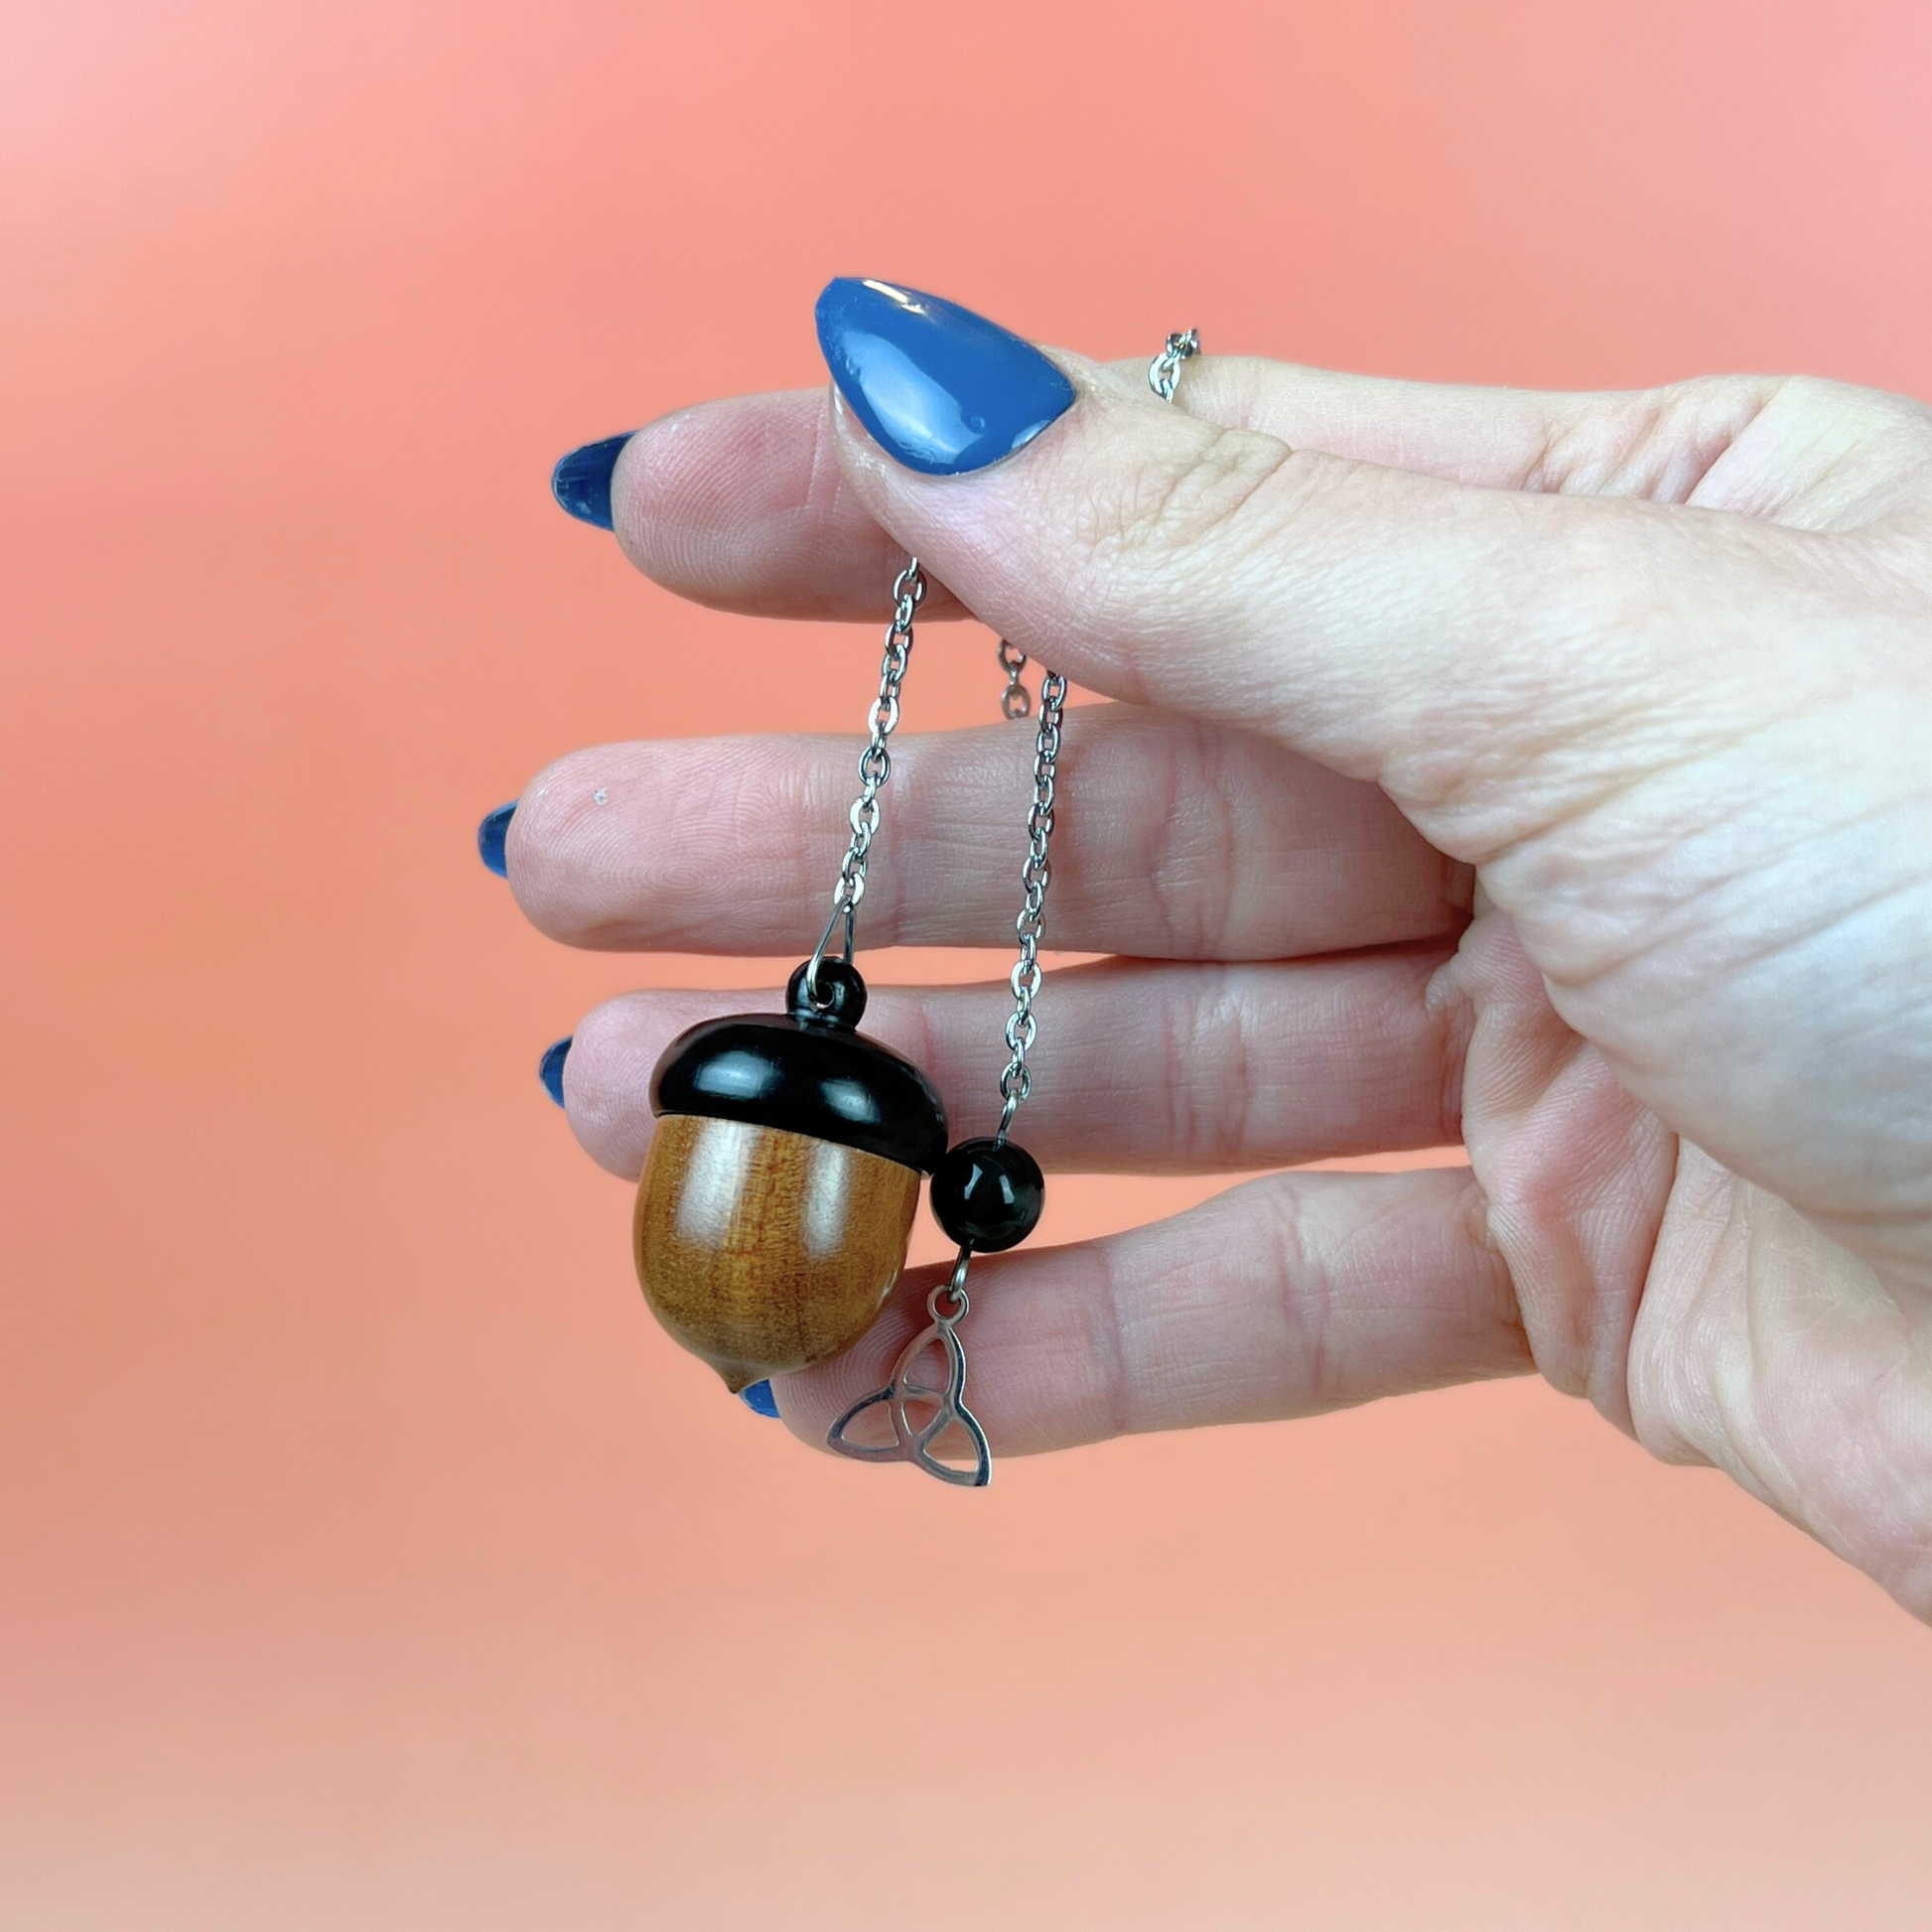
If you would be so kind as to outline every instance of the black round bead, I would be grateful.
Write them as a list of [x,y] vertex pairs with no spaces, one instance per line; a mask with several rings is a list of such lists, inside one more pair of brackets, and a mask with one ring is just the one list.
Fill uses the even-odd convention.
[[815,988],[820,1004],[815,1003],[806,989],[805,976],[810,964],[809,960],[795,970],[787,985],[786,1003],[789,1014],[799,1021],[856,1029],[867,1005],[867,987],[855,966],[840,958],[828,956],[820,958]]
[[935,1218],[953,1242],[980,1252],[1000,1252],[1020,1244],[1036,1226],[1043,1206],[1044,1182],[1040,1168],[1028,1152],[1014,1143],[984,1138],[965,1141],[949,1150],[932,1174],[929,1197]]

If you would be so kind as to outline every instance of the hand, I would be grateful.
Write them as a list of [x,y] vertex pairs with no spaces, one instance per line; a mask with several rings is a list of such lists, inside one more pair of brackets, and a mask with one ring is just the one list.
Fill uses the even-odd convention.
[[[923,617],[965,609],[1112,704],[1077,710],[1068,728],[1047,933],[1053,946],[1125,956],[1049,978],[1023,1140],[1050,1171],[1232,1172],[1463,1141],[1468,1170],[1269,1175],[1173,1219],[1106,1240],[986,1259],[975,1267],[972,1399],[1000,1454],[1137,1431],[1277,1418],[1532,1366],[1670,1460],[1715,1465],[1932,1617],[1932,413],[1910,401],[1816,381],[1728,378],[1622,396],[1433,388],[1213,356],[1188,364],[1174,409],[1148,395],[1143,372],[1056,354],[1078,400],[1015,457],[963,477],[915,475],[822,392],[751,397],[684,410],[629,439],[611,479],[617,535],[641,569],[682,596],[749,613],[876,621],[906,549],[940,582]],[[575,945],[804,956],[821,920],[857,745],[800,738],[602,747],[555,763],[524,793],[507,840],[510,884],[541,928]],[[1009,945],[1030,733],[999,726],[906,743],[887,797],[891,844],[864,906],[867,944]],[[671,1034],[746,997],[645,992],[601,1007],[577,1033],[566,1079],[572,1127],[604,1166],[634,1176],[650,1134],[647,1073]],[[867,1026],[925,1064],[961,1120],[984,1111],[1007,999],[1005,985],[877,992]],[[783,1415],[809,1441],[869,1386],[922,1317],[923,1270],[860,1348],[779,1386]]]

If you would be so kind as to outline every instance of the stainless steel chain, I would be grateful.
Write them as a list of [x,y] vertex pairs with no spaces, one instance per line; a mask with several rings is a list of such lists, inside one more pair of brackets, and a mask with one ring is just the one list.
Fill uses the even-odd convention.
[[998,659],[1009,680],[1001,697],[1002,715],[1009,721],[1023,720],[1031,714],[1032,706],[1031,694],[1023,679],[1023,674],[1028,664],[1028,656],[1003,638],[998,645]]
[[1172,401],[1175,395],[1181,365],[1200,351],[1197,332],[1192,329],[1170,335],[1163,350],[1150,364],[1148,378],[1151,389],[1165,401]]
[[[832,997],[819,986],[819,968],[834,935],[843,923],[843,955],[849,962],[854,950],[857,909],[865,894],[869,854],[881,820],[880,793],[891,774],[890,739],[899,719],[899,689],[909,663],[915,616],[927,590],[917,556],[913,556],[896,578],[893,589],[895,607],[886,637],[879,690],[868,716],[869,742],[859,760],[861,789],[849,812],[851,836],[835,885],[832,909],[808,965],[804,989],[815,1008],[828,1011]],[[1045,853],[1052,826],[1054,779],[1066,681],[1050,671],[1043,673],[1035,768],[1035,796],[1029,819],[1029,858],[1023,877],[1026,898],[1017,924],[1022,954],[1012,974],[1017,1010],[1006,1031],[1013,1058],[1000,1083],[1004,1102],[1001,1136],[1029,1087],[1026,1053],[1035,1035],[1031,1005],[1039,983],[1036,954],[1049,872]],[[1197,331],[1173,333],[1149,367],[1149,384],[1164,401],[1173,399],[1181,365],[1199,351]],[[1032,698],[1022,676],[1029,662],[1027,654],[1002,638],[997,656],[1008,681],[1001,699],[1003,716],[1016,721],[1031,716]]]
[[857,909],[865,894],[869,854],[881,820],[880,793],[892,773],[889,741],[900,718],[899,690],[909,662],[915,616],[927,590],[918,559],[914,555],[897,577],[893,589],[895,606],[886,636],[879,689],[868,716],[869,742],[859,759],[861,789],[849,812],[851,836],[835,885],[832,909],[809,962],[804,979],[805,994],[816,1011],[829,1011],[835,996],[820,986],[819,969],[835,932],[843,922],[843,956],[849,964],[854,952]]
[[1043,976],[1037,957],[1050,872],[1048,850],[1054,822],[1057,764],[1061,742],[1066,679],[1047,670],[1042,675],[1034,763],[1034,791],[1028,818],[1028,851],[1022,874],[1023,901],[1016,923],[1020,954],[1009,976],[1016,1003],[1004,1033],[1011,1057],[999,1080],[1003,1106],[997,1137],[1004,1141],[1014,1116],[1032,1088],[1028,1056],[1037,1032],[1033,1006]]
[[[1066,680],[1055,672],[1042,671],[1034,770],[1034,794],[1028,820],[1029,846],[1022,878],[1024,897],[1016,927],[1021,952],[1010,976],[1016,1006],[1004,1033],[1011,1056],[999,1082],[1003,1105],[997,1138],[1004,1140],[1015,1115],[1031,1090],[1028,1055],[1037,1034],[1033,1006],[1043,976],[1037,958],[1049,873],[1048,847],[1054,823],[1055,789]],[[1164,350],[1151,361],[1148,374],[1149,385],[1164,402],[1173,400],[1181,366],[1199,351],[1198,333],[1192,329],[1169,335]],[[1004,638],[999,644],[999,662],[1010,678],[1001,706],[1008,719],[1028,717],[1031,709],[1022,675],[1029,659]]]
[[[947,1483],[983,1487],[990,1479],[991,1455],[984,1431],[965,1401],[967,1360],[957,1329],[971,1309],[967,1280],[975,1250],[961,1246],[949,1280],[933,1287],[926,1300],[928,1324],[903,1346],[885,1386],[855,1401],[832,1425],[826,1442],[838,1453],[868,1461],[908,1461]],[[1055,816],[1057,767],[1067,687],[1065,677],[1046,669],[1041,676],[1021,912],[1015,922],[1020,954],[1010,976],[1015,1006],[1004,1035],[1011,1056],[999,1082],[1003,1105],[996,1139],[1002,1142],[1032,1086],[1028,1055],[1037,1033],[1033,1007],[1044,977],[1037,958],[1050,876],[1049,847]],[[888,638],[880,695],[871,715],[872,739],[861,760],[862,792],[851,814],[853,836],[835,893],[833,912],[806,972],[805,985],[816,1006],[818,967],[840,919],[844,919],[847,958],[851,955],[855,909],[864,892],[866,858],[878,823],[877,795],[891,769],[886,742],[898,717],[897,690],[911,646],[911,622],[925,586],[914,557],[895,584],[896,611]],[[1195,331],[1172,335],[1149,368],[1149,384],[1165,401],[1173,401],[1181,364],[1199,351]],[[1003,638],[997,656],[1008,681],[1000,705],[1008,720],[1030,717],[1033,703],[1023,679],[1027,656]],[[891,1429],[891,1441],[862,1445],[848,1431],[873,1411],[882,1411]],[[944,1460],[937,1451],[942,1440],[964,1438],[964,1460]]]

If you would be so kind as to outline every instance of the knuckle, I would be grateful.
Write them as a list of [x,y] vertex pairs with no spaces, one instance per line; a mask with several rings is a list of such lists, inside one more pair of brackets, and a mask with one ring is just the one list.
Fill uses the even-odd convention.
[[1192,1164],[1229,1170],[1251,1162],[1264,1137],[1257,1133],[1257,1115],[1265,1053],[1257,1033],[1256,1017],[1231,968],[1201,968],[1189,998],[1163,1001],[1159,1011],[1159,1050],[1167,1112],[1165,1145]]
[[1258,1144],[1257,1123],[1262,1068],[1267,1062],[1252,1007],[1239,990],[1236,976],[1225,967],[1219,972],[1213,996],[1201,1016],[1197,1032],[1202,1035],[1199,1059],[1213,1069],[1216,1101],[1202,1151],[1220,1167],[1233,1168],[1251,1159]]
[[1257,1198],[1262,1209],[1256,1229],[1257,1256],[1274,1286],[1283,1334],[1289,1338],[1289,1354],[1296,1361],[1303,1408],[1311,1413],[1347,1400],[1346,1379],[1339,1370],[1334,1341],[1334,1286],[1329,1269],[1317,1263],[1309,1228],[1307,1194],[1284,1175],[1260,1183]]
[[1097,1440],[1118,1439],[1142,1427],[1139,1413],[1143,1381],[1129,1286],[1116,1264],[1116,1245],[1102,1240],[1089,1250],[1096,1277],[1089,1294],[1080,1301],[1083,1353],[1097,1390]]
[[1196,774],[1192,744],[1175,734],[1162,739],[1158,770],[1150,773],[1140,796],[1151,809],[1145,821],[1142,871],[1162,951],[1171,957],[1202,957],[1208,936],[1204,926],[1206,907],[1202,870],[1194,838],[1200,794],[1194,782]]
[[1790,388],[1785,379],[1721,374],[1690,378],[1620,398],[1607,408],[1592,406],[1551,424],[1521,485],[1534,493],[1632,496],[1670,502],[1688,502],[1722,458],[1772,401]]
[[1103,563],[1189,548],[1243,523],[1255,498],[1280,473],[1291,452],[1275,437],[1246,429],[1202,426],[1202,433],[1185,459],[1176,465],[1135,469],[1113,478],[1088,495],[1083,539],[1088,552]]

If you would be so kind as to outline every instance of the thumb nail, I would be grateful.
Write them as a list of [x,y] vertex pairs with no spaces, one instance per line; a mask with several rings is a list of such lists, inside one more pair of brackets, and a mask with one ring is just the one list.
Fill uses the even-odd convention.
[[954,476],[980,470],[1023,448],[1070,407],[1076,395],[1070,380],[1030,343],[965,308],[926,294],[872,279],[838,278],[823,290],[815,310],[820,346],[840,392],[874,439],[899,464],[923,475]]

